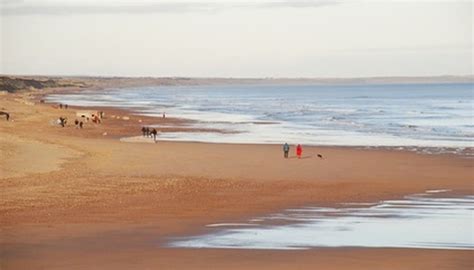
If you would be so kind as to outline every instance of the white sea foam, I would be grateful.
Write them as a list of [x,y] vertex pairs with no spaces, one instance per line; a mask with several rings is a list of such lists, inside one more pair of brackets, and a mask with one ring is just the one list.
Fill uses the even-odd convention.
[[[310,86],[294,85],[277,86],[253,85],[204,86],[164,86],[127,89],[111,89],[107,91],[52,95],[48,97],[48,101],[56,101],[72,105],[125,107],[135,109],[141,114],[161,116],[164,111],[169,117],[181,117],[199,121],[197,127],[228,130],[234,132],[229,134],[215,133],[175,132],[161,134],[160,140],[213,142],[230,143],[299,143],[311,145],[383,146],[465,148],[474,147],[473,92],[473,84],[419,84],[417,85],[380,85]],[[433,150],[425,149],[428,154]]]

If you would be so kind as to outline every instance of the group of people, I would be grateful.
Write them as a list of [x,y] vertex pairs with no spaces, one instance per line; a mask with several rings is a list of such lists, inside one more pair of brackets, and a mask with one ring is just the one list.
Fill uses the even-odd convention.
[[101,122],[101,117],[99,117],[99,115],[92,114],[91,117],[92,122],[96,124],[100,124]]
[[82,129],[83,127],[83,122],[76,119],[74,123],[75,123],[75,127],[78,128]]
[[[57,119],[57,123],[62,127],[65,127],[67,123],[68,120],[67,117],[62,117],[62,116]],[[75,121],[74,121],[76,129],[77,128],[81,128],[82,130],[83,126],[83,122],[76,119]]]
[[158,133],[156,129],[155,128],[151,129],[148,127],[142,127],[141,132],[142,130],[143,137],[153,137],[153,138],[156,143],[156,138]]
[[[283,146],[284,158],[288,158],[289,153],[290,149],[290,147],[288,143],[285,143]],[[296,148],[296,154],[297,158],[301,159],[303,151],[301,144],[298,144]]]
[[99,112],[95,114],[94,113],[90,114],[83,114],[79,116],[83,119],[84,119],[85,122],[87,122],[91,121],[96,124],[101,124],[102,120],[104,117],[105,113],[102,111]]
[[[91,121],[96,124],[100,124],[102,122],[102,118],[104,118],[105,113],[102,111],[100,111],[96,113],[89,113],[89,112],[81,114],[80,112],[75,115],[80,118],[79,119],[75,119],[74,123],[76,128],[82,129],[85,123]],[[64,128],[67,123],[67,118],[62,116],[57,119],[57,124],[61,125]],[[57,105],[62,109],[62,108],[67,109],[69,105],[65,104],[61,104]]]

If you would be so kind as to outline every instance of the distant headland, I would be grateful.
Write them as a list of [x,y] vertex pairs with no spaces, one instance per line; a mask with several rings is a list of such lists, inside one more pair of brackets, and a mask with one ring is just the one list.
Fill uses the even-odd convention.
[[60,88],[97,88],[120,87],[133,87],[159,85],[192,85],[225,84],[406,84],[429,83],[474,83],[474,75],[454,76],[456,75],[432,76],[424,76],[370,77],[338,78],[275,78],[271,77],[263,78],[234,78],[176,77],[131,77],[113,76],[109,77],[95,76],[64,76],[0,75],[0,91],[13,92],[28,90],[36,90]]

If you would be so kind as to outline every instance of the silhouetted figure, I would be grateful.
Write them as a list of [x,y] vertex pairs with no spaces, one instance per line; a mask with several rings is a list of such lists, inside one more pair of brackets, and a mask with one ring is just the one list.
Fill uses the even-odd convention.
[[65,127],[67,120],[67,118],[61,117],[59,117],[59,124],[63,127]]
[[153,137],[155,142],[156,142],[157,130],[153,128],[152,132],[151,130],[151,134]]
[[150,137],[150,130],[147,126],[146,129],[146,137]]
[[166,115],[164,111],[163,113],[163,119],[167,118],[166,117]]
[[76,128],[78,128],[79,121],[77,119],[74,121]]
[[68,104],[66,104],[64,105],[65,109],[68,109]]
[[83,127],[83,122],[81,121],[80,120],[79,125],[80,129],[84,128]]
[[289,147],[288,143],[285,143],[283,146],[284,158],[288,158],[289,151],[290,149],[290,145]]
[[145,137],[146,133],[146,128],[144,127],[142,127],[141,132],[142,130],[143,137]]
[[59,108],[62,109],[63,107],[63,105],[61,104],[59,104]]
[[0,111],[0,115],[5,115],[7,121],[9,121],[10,116],[9,113],[2,111]]

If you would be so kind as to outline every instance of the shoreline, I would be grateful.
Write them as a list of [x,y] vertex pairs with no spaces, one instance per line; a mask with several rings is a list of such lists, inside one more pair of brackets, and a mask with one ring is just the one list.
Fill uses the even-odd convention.
[[[420,154],[455,155],[470,158],[474,158],[474,147],[464,146],[428,146],[406,145],[351,145],[329,144],[303,144],[308,147],[318,147],[322,148],[327,147],[331,148],[334,147],[362,149],[378,149],[396,151],[402,151],[415,152]],[[152,116],[141,113],[135,108],[122,108],[114,106],[70,106],[71,109],[100,111],[98,110],[110,110],[120,114],[133,115],[139,118],[144,118],[149,120],[146,125],[155,126],[162,120],[160,116]],[[170,124],[174,125],[179,122],[184,128],[175,129],[155,127],[161,133],[175,132],[194,133],[208,132],[222,134],[229,132],[228,130],[210,128],[196,127],[186,127],[183,125],[206,123],[201,121],[183,118],[167,117],[177,122]],[[278,143],[270,142],[225,142],[221,141],[217,142],[196,140],[176,140],[168,138],[160,139],[158,136],[157,141],[189,142],[194,143],[225,144],[236,145],[279,145]],[[73,92],[78,92],[92,90],[105,90],[108,88],[126,88],[130,86],[116,85],[113,84],[106,87],[102,86],[95,86],[88,88],[74,90]],[[70,93],[65,89],[58,92],[41,94],[36,100],[38,101],[51,94],[65,94]],[[130,138],[135,142],[139,142],[132,139],[141,135],[137,132],[136,136],[127,136],[119,138],[122,141],[131,143]],[[58,104],[55,102],[47,102],[44,104]],[[137,127],[144,126],[139,124]]]
[[[294,269],[294,260],[299,261],[302,269],[313,269],[318,266],[328,269],[384,269],[395,263],[399,269],[417,265],[422,269],[431,269],[442,264],[448,269],[468,269],[472,267],[471,251],[341,248],[293,252],[181,249],[171,249],[158,245],[171,236],[194,235],[209,223],[236,222],[284,209],[310,205],[335,205],[342,202],[370,202],[386,199],[393,199],[430,189],[451,189],[455,192],[473,194],[472,161],[455,155],[421,155],[406,151],[371,149],[356,149],[349,147],[307,147],[304,153],[323,148],[325,159],[283,159],[279,145],[235,145],[161,141],[156,144],[121,143],[118,139],[127,134],[139,134],[140,124],[158,120],[142,117],[142,123],[137,122],[138,117],[127,111],[118,111],[112,114],[128,115],[131,120],[105,119],[101,125],[88,124],[82,131],[70,126],[62,128],[48,122],[62,115],[74,115],[74,109],[62,110],[52,108],[50,104],[30,105],[21,101],[21,95],[10,95],[0,101],[0,106],[13,110],[12,122],[0,122],[0,134],[11,136],[7,144],[0,141],[0,149],[10,160],[22,155],[57,165],[36,171],[20,163],[5,164],[5,159],[0,160],[0,165],[8,166],[14,174],[1,177],[0,217],[2,260],[6,269],[64,268],[72,264],[78,269],[88,268],[115,269],[145,268],[186,269],[192,264],[197,269],[219,268],[238,269],[240,265],[232,261],[237,256],[244,256],[240,262],[253,269]],[[35,151],[39,147],[53,147],[59,151],[58,156],[48,150]],[[414,254],[427,259],[418,263],[411,259]],[[374,257],[385,258],[373,263]],[[347,257],[362,259],[355,262]]]
[[[303,144],[304,148],[315,149],[345,149],[370,150],[411,152],[423,155],[445,155],[449,156],[451,155],[469,159],[474,158],[474,147],[446,147],[414,146],[415,145],[407,146],[375,146],[353,145],[323,145]],[[281,146],[281,144],[271,142],[267,143],[258,142],[252,143],[216,142],[185,140],[161,139],[157,137],[157,143],[164,142],[185,143],[191,143],[215,145],[221,144],[239,146],[257,146],[262,145]],[[131,143],[155,143],[152,138],[143,137],[142,135],[135,135],[137,136],[124,137],[120,138],[120,142]],[[192,133],[197,131],[188,131]]]

